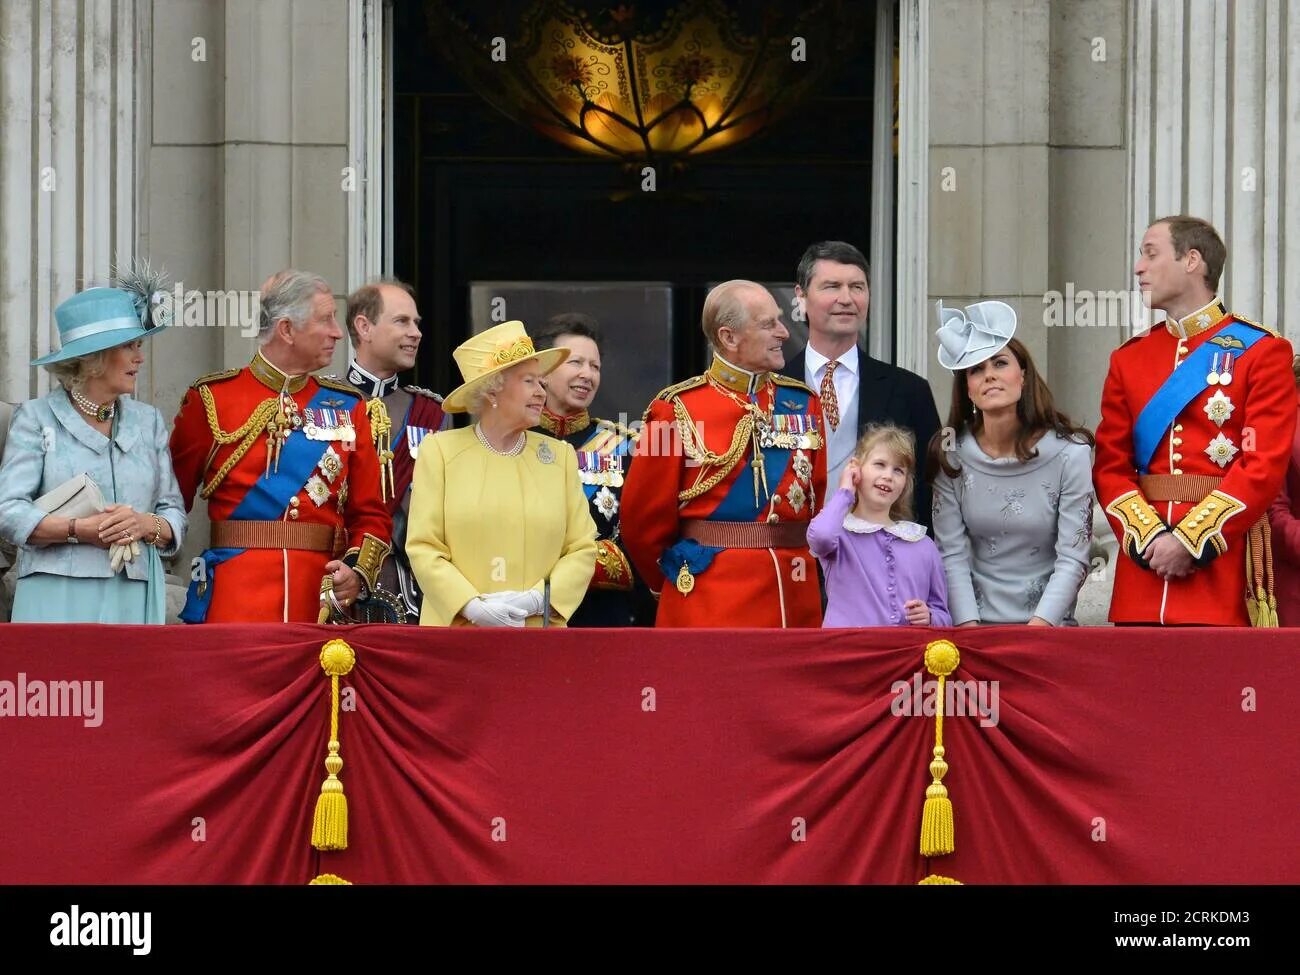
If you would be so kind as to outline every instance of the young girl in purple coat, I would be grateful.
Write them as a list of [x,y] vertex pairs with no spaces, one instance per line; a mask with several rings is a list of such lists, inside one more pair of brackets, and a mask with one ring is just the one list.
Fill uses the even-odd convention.
[[910,521],[915,472],[915,450],[911,434],[891,424],[867,428],[845,468],[836,491],[810,525],[808,535],[809,546],[823,568],[828,599],[823,627],[919,626],[950,626],[945,577],[940,553],[922,525]]

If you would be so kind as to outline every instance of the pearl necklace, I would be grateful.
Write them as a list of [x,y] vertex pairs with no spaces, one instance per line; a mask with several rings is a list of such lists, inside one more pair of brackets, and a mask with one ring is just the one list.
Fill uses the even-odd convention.
[[512,447],[506,450],[499,450],[491,443],[484,433],[480,424],[475,424],[474,429],[479,442],[491,452],[500,456],[512,457],[518,455],[523,451],[526,441],[526,432],[520,432],[518,442]]
[[95,419],[100,422],[107,422],[114,417],[116,410],[116,400],[101,406],[89,400],[74,389],[69,389],[68,392],[76,407],[84,414]]

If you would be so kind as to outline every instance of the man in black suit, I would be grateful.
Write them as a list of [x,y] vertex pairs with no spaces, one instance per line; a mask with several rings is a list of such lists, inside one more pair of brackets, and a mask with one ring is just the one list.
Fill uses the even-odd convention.
[[809,330],[808,346],[787,361],[783,373],[807,384],[821,395],[828,446],[828,493],[838,486],[840,475],[862,431],[871,423],[891,423],[911,430],[916,438],[917,470],[914,504],[914,520],[929,527],[931,519],[931,493],[924,477],[926,447],[941,425],[931,390],[925,379],[905,369],[872,358],[859,340],[865,331],[870,298],[868,264],[862,253],[849,243],[824,240],[808,247],[798,264],[796,296],[804,304]]

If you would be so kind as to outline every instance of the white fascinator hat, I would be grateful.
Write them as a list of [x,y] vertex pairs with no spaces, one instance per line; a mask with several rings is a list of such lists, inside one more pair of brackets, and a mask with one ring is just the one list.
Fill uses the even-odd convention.
[[1011,306],[1002,301],[990,300],[975,303],[963,308],[945,308],[940,299],[935,305],[940,326],[936,333],[939,343],[938,358],[942,366],[955,372],[969,368],[988,359],[1003,349],[1014,335],[1017,322],[1016,313]]

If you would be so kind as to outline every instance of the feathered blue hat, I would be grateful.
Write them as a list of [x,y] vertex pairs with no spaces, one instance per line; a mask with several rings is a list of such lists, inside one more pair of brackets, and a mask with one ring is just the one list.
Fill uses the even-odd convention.
[[153,313],[166,307],[160,298],[165,290],[161,276],[155,273],[143,263],[122,276],[118,287],[95,287],[79,293],[61,303],[54,311],[60,337],[61,349],[32,361],[32,366],[41,366],[90,354],[149,337],[170,325],[170,317]]

